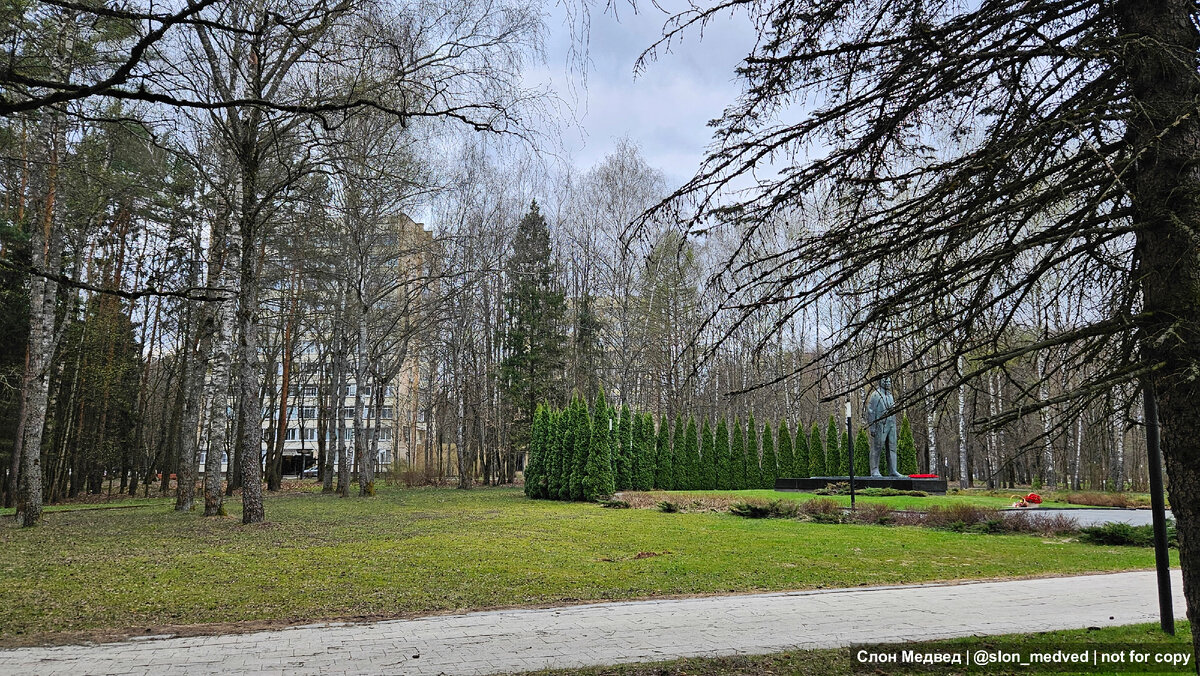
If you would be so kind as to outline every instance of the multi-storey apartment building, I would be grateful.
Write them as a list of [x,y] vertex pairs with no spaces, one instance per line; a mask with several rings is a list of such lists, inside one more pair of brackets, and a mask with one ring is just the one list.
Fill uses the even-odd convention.
[[[335,461],[340,450],[354,463],[354,407],[357,396],[363,407],[364,431],[373,438],[367,443],[378,472],[403,467],[425,445],[426,425],[421,399],[424,385],[421,353],[415,340],[396,340],[395,354],[381,356],[378,361],[392,364],[384,373],[374,368],[366,383],[356,383],[352,367],[344,370],[344,395],[336,402],[330,367],[328,324],[284,321],[263,324],[260,345],[294,345],[294,349],[282,350],[267,362],[275,364],[275,373],[266,373],[262,449],[264,462],[271,462],[278,448],[278,460],[284,477],[315,471],[322,435],[326,452]],[[413,335],[411,321],[419,321],[425,276],[421,273],[433,241],[431,230],[404,215],[389,220],[387,230],[373,242],[373,252],[381,261],[377,274],[385,278],[386,295],[377,304],[395,311],[400,319],[394,325],[385,323],[385,329]],[[281,309],[288,305],[287,295],[298,285],[281,282],[264,295],[264,305]],[[320,295],[320,286],[315,279],[299,280],[305,290]],[[314,302],[320,312],[322,300]],[[227,469],[227,457],[222,464],[223,471]]]

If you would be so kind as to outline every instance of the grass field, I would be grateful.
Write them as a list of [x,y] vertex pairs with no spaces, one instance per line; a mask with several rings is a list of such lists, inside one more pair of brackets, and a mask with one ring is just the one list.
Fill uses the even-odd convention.
[[750,520],[717,513],[667,514],[652,510],[610,510],[591,505],[527,500],[519,489],[383,489],[375,499],[339,498],[312,493],[269,496],[267,502],[268,523],[244,527],[236,500],[227,519],[206,519],[196,513],[174,513],[168,506],[51,512],[37,529],[19,529],[7,518],[0,527],[0,641],[10,644],[47,632],[101,630],[251,620],[301,621],[308,619],[386,616],[491,607],[565,603],[590,600],[908,583],[936,580],[995,578],[1152,568],[1152,550],[1089,545],[1063,539],[964,534],[915,528],[817,524],[783,520]]
[[[672,661],[591,668],[527,672],[527,676],[760,676],[766,674],[801,676],[852,673],[851,649],[793,651],[766,655],[713,658],[691,658]],[[1100,651],[1110,646],[1151,646],[1191,653],[1190,625],[1185,621],[1177,624],[1175,637],[1162,633],[1157,624],[1148,624],[1103,628],[966,638],[935,642],[906,644],[904,648],[920,652],[936,649],[956,652],[979,649],[1010,652],[1053,649],[1086,645]],[[960,673],[957,669],[902,669],[885,666],[879,669],[865,669],[861,673],[897,674],[902,673]],[[1027,667],[1005,672],[1002,668],[988,669],[989,674],[1011,673],[1025,675],[1037,672]],[[1084,673],[1126,673],[1115,669],[1107,671],[1090,670]]]

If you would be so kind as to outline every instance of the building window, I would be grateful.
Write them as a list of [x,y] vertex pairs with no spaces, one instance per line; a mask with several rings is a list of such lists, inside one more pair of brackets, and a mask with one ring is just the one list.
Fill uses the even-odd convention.
[[285,438],[286,441],[295,441],[297,438],[297,428],[288,427],[286,431]]
[[315,419],[317,416],[317,410],[316,406],[303,406],[299,407],[300,417],[304,419]]
[[346,419],[352,419],[354,416],[354,409],[351,405],[351,407],[343,407],[342,412],[342,417]]
[[392,433],[392,429],[389,427],[382,427],[379,431],[379,441],[387,441],[391,440]]
[[318,387],[315,385],[303,385],[302,392],[304,397],[314,397],[318,396]]
[[385,419],[391,420],[393,416],[393,411],[391,406],[383,406],[380,410],[380,418]]
[[317,437],[317,432],[316,428],[303,428],[303,439],[307,441],[315,441]]

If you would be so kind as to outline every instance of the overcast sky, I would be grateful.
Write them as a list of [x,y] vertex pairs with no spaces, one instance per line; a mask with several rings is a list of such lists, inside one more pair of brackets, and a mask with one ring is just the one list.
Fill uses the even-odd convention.
[[648,164],[662,170],[673,187],[693,175],[712,133],[706,124],[735,99],[740,87],[734,80],[734,69],[753,44],[754,32],[745,17],[726,18],[709,25],[702,41],[695,33],[650,64],[649,69],[635,77],[633,70],[637,57],[659,37],[667,15],[648,5],[635,15],[626,3],[621,3],[619,19],[593,9],[588,49],[589,69],[585,87],[580,88],[580,78],[571,72],[568,53],[572,38],[566,13],[559,5],[549,9],[546,64],[530,78],[547,80],[564,101],[563,143],[576,168],[588,170],[612,150],[615,140],[627,135],[641,147]]

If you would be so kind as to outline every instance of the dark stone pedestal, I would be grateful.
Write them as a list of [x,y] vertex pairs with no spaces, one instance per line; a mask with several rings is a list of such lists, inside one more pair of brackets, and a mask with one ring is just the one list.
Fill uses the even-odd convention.
[[[918,490],[930,493],[944,494],[947,490],[947,480],[943,478],[915,478],[905,477],[901,478],[887,477],[876,478],[856,476],[854,480],[856,490],[864,488],[891,488],[901,490]],[[780,491],[813,491],[834,483],[849,483],[850,479],[846,476],[838,477],[782,478],[776,479],[775,490]]]

